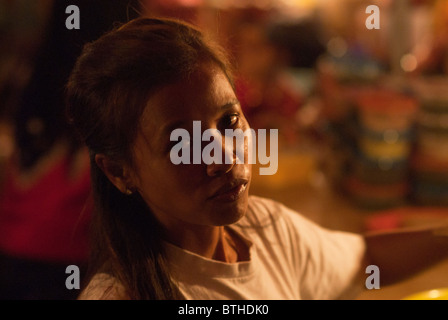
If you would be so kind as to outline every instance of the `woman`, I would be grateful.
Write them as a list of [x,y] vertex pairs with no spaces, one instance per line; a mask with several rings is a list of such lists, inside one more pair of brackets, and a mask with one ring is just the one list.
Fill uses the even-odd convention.
[[[222,51],[190,24],[168,19],[138,18],[86,46],[74,69],[67,85],[68,115],[90,150],[92,181],[95,198],[93,256],[91,261],[92,275],[81,294],[80,299],[330,299],[352,297],[365,282],[358,279],[364,272],[366,262],[388,267],[381,278],[393,277],[404,270],[393,263],[403,261],[402,247],[393,247],[383,255],[383,241],[394,240],[397,244],[419,250],[415,257],[418,263],[424,253],[428,264],[447,255],[447,245],[436,247],[436,241],[430,230],[402,234],[391,240],[390,236],[363,237],[359,235],[326,230],[305,219],[298,214],[270,200],[249,196],[251,164],[220,161],[209,164],[172,164],[170,156],[173,146],[180,142],[169,139],[174,129],[183,128],[191,133],[194,121],[201,121],[202,129],[249,129],[234,91],[229,65]],[[230,152],[222,142],[223,157]],[[407,267],[414,267],[413,260],[407,259]],[[370,254],[375,260],[365,260]],[[234,150],[229,150],[235,160]]]

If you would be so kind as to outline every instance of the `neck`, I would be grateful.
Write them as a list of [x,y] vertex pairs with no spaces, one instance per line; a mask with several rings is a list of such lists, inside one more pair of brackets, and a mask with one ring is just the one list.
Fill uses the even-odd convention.
[[181,230],[173,230],[167,233],[167,240],[177,246],[206,258],[231,263],[239,261],[239,257],[235,239],[227,232],[225,226],[193,226],[187,227],[184,225]]

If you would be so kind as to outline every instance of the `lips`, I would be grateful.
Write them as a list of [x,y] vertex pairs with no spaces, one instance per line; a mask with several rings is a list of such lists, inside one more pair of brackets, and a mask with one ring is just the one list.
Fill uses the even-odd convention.
[[248,180],[244,179],[237,179],[225,184],[218,189],[209,199],[214,200],[225,202],[232,202],[238,200],[243,195],[246,190],[248,184]]

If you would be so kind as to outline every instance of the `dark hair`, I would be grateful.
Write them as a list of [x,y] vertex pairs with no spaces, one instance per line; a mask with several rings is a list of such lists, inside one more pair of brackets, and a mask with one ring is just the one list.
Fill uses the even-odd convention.
[[131,299],[172,299],[181,298],[181,294],[171,278],[163,251],[158,224],[147,205],[138,193],[128,196],[121,193],[107,178],[95,162],[95,155],[100,153],[118,161],[133,164],[131,148],[139,128],[140,118],[151,94],[160,87],[174,81],[186,78],[203,62],[212,62],[221,67],[230,80],[229,65],[221,49],[208,39],[194,26],[174,19],[137,18],[85,46],[67,83],[67,110],[69,118],[90,150],[92,183],[95,199],[95,208],[93,219],[92,267],[97,271],[102,268],[122,283]]

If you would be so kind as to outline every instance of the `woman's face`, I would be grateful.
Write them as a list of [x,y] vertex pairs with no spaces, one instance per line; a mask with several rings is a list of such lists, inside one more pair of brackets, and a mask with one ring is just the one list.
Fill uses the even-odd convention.
[[[201,164],[173,164],[170,157],[171,148],[179,141],[170,141],[171,132],[178,128],[187,129],[192,143],[201,144],[201,140],[193,140],[193,121],[201,121],[201,134],[207,129],[218,129],[223,135],[225,129],[240,129],[244,131],[250,128],[242,112],[241,107],[227,78],[220,68],[213,64],[204,64],[187,80],[180,81],[163,87],[150,97],[141,121],[141,126],[134,145],[134,167],[132,177],[133,187],[138,191],[161,224],[169,230],[174,230],[190,225],[215,226],[231,224],[239,220],[246,212],[248,201],[248,192],[252,168],[248,162],[247,148],[245,148],[245,162],[240,164],[226,164],[224,160],[219,164],[205,164],[201,159]],[[202,142],[201,150],[210,142]],[[193,152],[192,144],[189,153]]]

